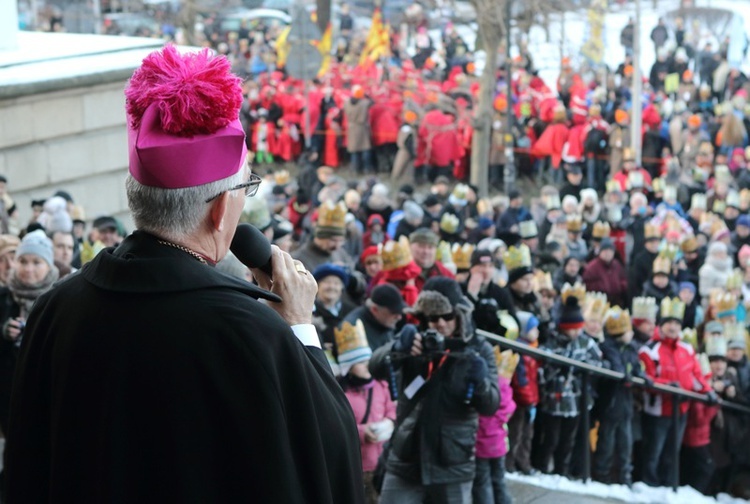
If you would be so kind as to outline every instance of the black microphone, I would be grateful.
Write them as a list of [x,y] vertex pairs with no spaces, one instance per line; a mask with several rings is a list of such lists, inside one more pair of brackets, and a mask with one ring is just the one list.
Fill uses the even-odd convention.
[[272,276],[272,267],[271,262],[272,258],[271,245],[266,236],[255,227],[250,224],[242,223],[237,226],[233,239],[230,246],[230,249],[240,262],[252,269],[259,269],[265,273],[270,277]]

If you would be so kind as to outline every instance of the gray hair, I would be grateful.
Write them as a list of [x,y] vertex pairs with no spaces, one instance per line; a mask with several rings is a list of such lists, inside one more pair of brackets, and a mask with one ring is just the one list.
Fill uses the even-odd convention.
[[126,190],[128,202],[136,227],[164,238],[173,240],[182,238],[195,232],[206,217],[210,207],[206,200],[228,190],[233,187],[242,183],[244,179],[246,170],[242,168],[234,175],[224,179],[194,187],[171,189],[160,188],[142,185],[129,174],[126,183]]

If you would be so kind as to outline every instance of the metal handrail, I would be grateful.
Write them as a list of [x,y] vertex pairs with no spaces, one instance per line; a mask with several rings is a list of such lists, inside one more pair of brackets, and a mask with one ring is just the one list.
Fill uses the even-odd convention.
[[[519,353],[555,363],[559,365],[576,368],[582,372],[582,405],[588,404],[589,389],[589,376],[593,375],[608,379],[621,381],[627,378],[625,374],[572,359],[521,343],[517,341],[508,339],[490,332],[478,329],[477,333],[501,346],[515,351]],[[679,452],[682,440],[679,436],[679,403],[684,400],[690,400],[708,403],[713,403],[707,395],[667,385],[654,383],[647,383],[642,378],[632,377],[631,381],[633,385],[643,388],[673,395],[672,420],[674,427],[674,441],[675,451],[673,459],[674,463],[672,478],[672,487],[675,492],[679,485]],[[591,466],[589,437],[587,434],[584,438],[584,458],[583,463],[584,481],[590,479]],[[750,406],[720,399],[718,403],[721,407],[745,414],[750,414]],[[589,410],[585,406],[581,408],[582,425],[589,427]]]

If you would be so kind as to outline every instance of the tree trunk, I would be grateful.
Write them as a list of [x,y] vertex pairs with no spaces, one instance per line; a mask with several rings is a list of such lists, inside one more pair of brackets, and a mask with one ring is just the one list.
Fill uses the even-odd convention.
[[197,15],[197,9],[195,4],[195,0],[182,0],[182,3],[179,16],[179,25],[182,29],[185,45],[194,46],[198,45],[198,41],[195,32],[195,27]]
[[480,26],[484,48],[486,55],[486,63],[480,81],[479,100],[475,110],[473,127],[472,148],[470,178],[472,184],[479,188],[479,197],[487,197],[489,184],[488,173],[494,91],[496,86],[496,78],[498,55],[498,49],[502,40],[502,35],[505,31],[504,26],[498,27],[493,23],[480,21]]

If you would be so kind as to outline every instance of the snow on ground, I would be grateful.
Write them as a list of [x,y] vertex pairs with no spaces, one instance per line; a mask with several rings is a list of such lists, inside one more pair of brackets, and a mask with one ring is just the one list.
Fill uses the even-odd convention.
[[635,483],[632,490],[623,485],[607,485],[593,481],[586,483],[575,481],[556,475],[542,475],[526,476],[514,473],[508,473],[505,478],[521,483],[552,490],[621,501],[629,503],[690,504],[746,504],[745,500],[733,498],[725,494],[720,494],[716,499],[702,495],[691,487],[681,487],[674,493],[671,488],[660,487],[653,488],[641,483]]

